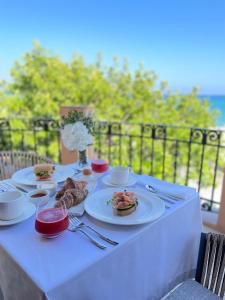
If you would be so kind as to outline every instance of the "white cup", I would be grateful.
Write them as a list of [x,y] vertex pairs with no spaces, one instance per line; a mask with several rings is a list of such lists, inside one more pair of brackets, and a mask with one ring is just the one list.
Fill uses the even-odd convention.
[[15,219],[21,215],[23,213],[25,201],[25,198],[22,192],[18,191],[10,191],[6,192],[0,193],[0,219],[3,220],[10,220]]
[[130,167],[126,167],[118,166],[113,168],[110,173],[110,182],[113,184],[119,185],[123,185],[127,183],[129,179],[129,174],[130,176],[131,169]]

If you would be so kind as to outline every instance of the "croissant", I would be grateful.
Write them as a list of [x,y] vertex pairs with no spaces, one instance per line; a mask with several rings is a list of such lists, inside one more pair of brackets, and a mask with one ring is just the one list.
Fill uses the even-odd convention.
[[83,181],[75,181],[71,178],[67,178],[62,188],[56,195],[56,201],[57,199],[55,206],[57,207],[61,206],[62,203],[65,203],[66,207],[69,208],[82,202],[86,197],[88,193],[87,188],[86,190],[87,182]]
[[67,208],[69,208],[78,204],[82,202],[86,197],[88,193],[89,192],[85,189],[69,189],[67,190],[66,190],[63,196],[56,202],[55,206],[58,207],[64,202]]
[[69,177],[68,177],[65,182],[64,185],[61,190],[57,193],[55,197],[56,197],[56,200],[60,200],[61,196],[62,198],[66,190],[73,189],[77,189],[82,190],[80,189],[85,189],[87,185],[87,182],[83,181],[75,181]]

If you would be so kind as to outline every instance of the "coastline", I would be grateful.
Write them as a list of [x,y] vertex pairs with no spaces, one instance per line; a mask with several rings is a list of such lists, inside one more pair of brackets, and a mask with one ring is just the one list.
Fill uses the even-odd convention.
[[197,95],[197,96],[200,100],[207,99],[210,103],[210,110],[218,110],[220,113],[220,115],[216,121],[217,125],[216,128],[220,130],[225,130],[225,95]]

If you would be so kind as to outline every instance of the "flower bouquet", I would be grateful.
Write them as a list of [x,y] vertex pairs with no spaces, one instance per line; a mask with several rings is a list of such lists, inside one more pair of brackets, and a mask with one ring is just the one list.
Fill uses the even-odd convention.
[[79,153],[79,166],[82,168],[88,164],[87,159],[87,147],[93,143],[94,124],[92,118],[88,116],[85,116],[82,112],[74,111],[70,111],[67,116],[63,116],[63,120],[61,134],[63,143],[68,150],[72,151],[77,150]]

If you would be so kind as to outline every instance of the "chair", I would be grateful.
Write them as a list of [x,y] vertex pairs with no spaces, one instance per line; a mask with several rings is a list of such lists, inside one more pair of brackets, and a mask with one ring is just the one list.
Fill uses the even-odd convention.
[[225,236],[220,234],[208,233],[209,234],[202,233],[201,238],[198,258],[197,269],[196,273],[195,280],[188,280],[183,283],[179,286],[166,297],[165,300],[195,300],[199,299],[204,300],[211,300],[223,298],[225,290]]
[[9,151],[3,152],[5,151],[1,152],[0,153],[0,180],[6,179],[11,177],[14,172],[20,169],[35,165],[35,164],[42,163],[53,163],[52,160],[46,157],[39,156],[39,155],[33,152],[15,151]]

